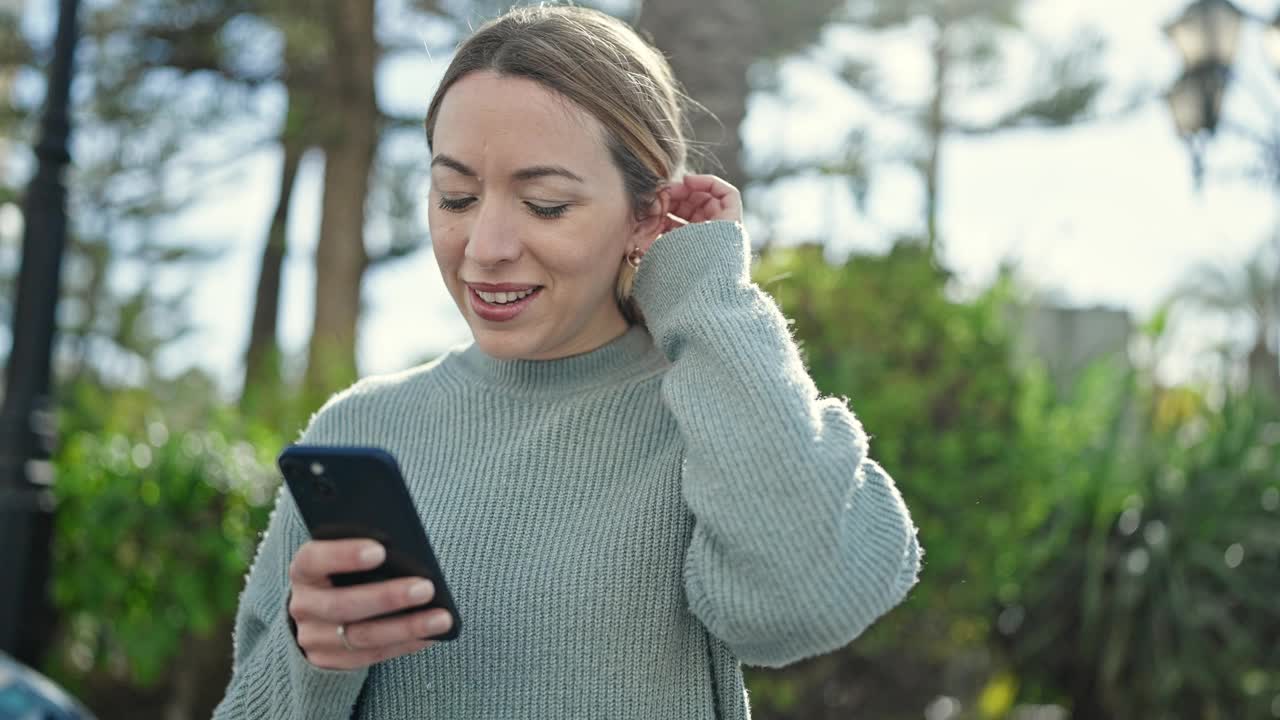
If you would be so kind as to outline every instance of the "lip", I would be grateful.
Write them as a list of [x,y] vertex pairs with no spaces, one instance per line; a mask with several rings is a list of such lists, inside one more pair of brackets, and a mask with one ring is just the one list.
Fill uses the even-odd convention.
[[[468,283],[468,292],[469,304],[474,314],[484,320],[495,322],[506,322],[512,320],[521,314],[541,293],[542,286],[534,286],[472,284]],[[531,287],[538,288],[533,292],[520,300],[504,305],[494,305],[483,300],[477,293],[477,289],[487,292],[509,292],[523,290]],[[508,289],[489,290],[490,287]]]
[[517,292],[533,288],[537,288],[542,286],[536,284],[502,283],[484,283],[464,282],[468,287],[485,292]]

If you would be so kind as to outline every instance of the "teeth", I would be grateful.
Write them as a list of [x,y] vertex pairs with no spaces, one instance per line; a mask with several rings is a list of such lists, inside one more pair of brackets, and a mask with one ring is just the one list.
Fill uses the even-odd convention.
[[531,288],[523,291],[515,292],[504,292],[492,293],[476,290],[476,293],[486,302],[492,304],[506,304],[525,297],[532,293],[535,289]]

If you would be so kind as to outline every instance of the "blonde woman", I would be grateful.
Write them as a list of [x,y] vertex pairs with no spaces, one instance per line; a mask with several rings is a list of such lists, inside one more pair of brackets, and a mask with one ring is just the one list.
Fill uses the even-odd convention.
[[424,366],[362,380],[326,403],[300,439],[308,444],[377,445],[396,455],[467,626],[454,642],[431,640],[449,627],[444,610],[369,619],[429,599],[434,588],[422,578],[335,589],[327,576],[377,566],[386,554],[373,540],[311,541],[287,492],[282,492],[241,598],[235,633],[235,667],[216,718],[495,718],[746,718],[750,714],[740,665],[777,667],[843,647],[904,598],[918,577],[922,552],[908,511],[891,478],[868,456],[867,436],[842,399],[820,398],[775,303],[751,281],[739,191],[712,175],[687,174],[680,91],[664,58],[619,20],[581,7],[518,8],[483,26],[460,46],[430,105],[426,126],[431,160],[430,229],[439,271],[475,337]]

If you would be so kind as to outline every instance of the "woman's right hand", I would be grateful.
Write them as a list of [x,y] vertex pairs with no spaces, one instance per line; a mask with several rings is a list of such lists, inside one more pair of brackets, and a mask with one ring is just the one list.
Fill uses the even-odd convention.
[[[424,578],[403,578],[347,587],[334,587],[328,578],[331,574],[367,570],[379,566],[385,558],[385,549],[376,541],[363,539],[309,540],[295,553],[289,569],[291,589],[288,611],[297,626],[296,639],[306,658],[316,667],[343,670],[360,668],[388,659],[417,652],[434,644],[436,640],[424,639],[442,634],[452,625],[448,610],[436,608],[389,618],[370,620],[375,616],[428,602],[435,595],[432,583]],[[345,647],[337,630],[344,624],[347,643],[354,649]]]

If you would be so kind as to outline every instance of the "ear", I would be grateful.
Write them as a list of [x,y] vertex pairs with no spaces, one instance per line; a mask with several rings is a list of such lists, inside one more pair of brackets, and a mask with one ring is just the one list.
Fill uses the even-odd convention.
[[664,187],[658,190],[647,212],[644,217],[634,222],[627,246],[628,251],[633,247],[638,247],[642,250],[647,251],[651,245],[662,232],[671,203],[669,195]]

